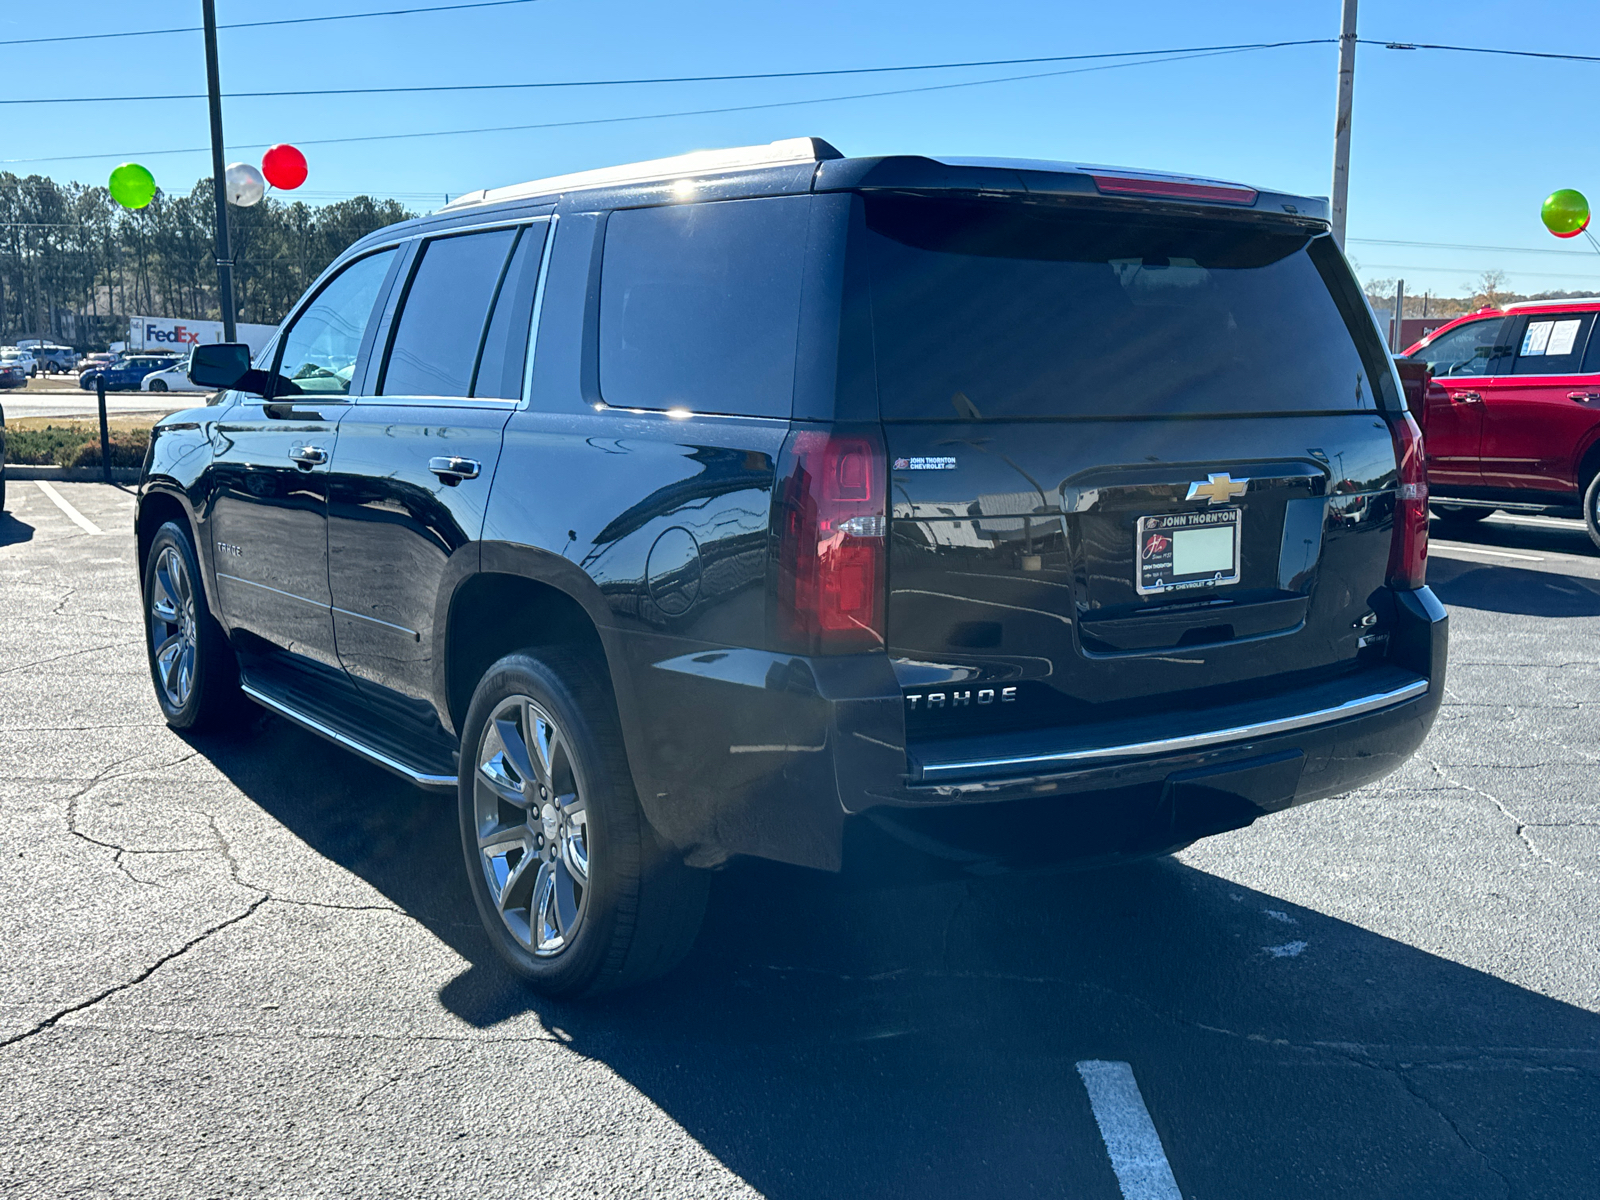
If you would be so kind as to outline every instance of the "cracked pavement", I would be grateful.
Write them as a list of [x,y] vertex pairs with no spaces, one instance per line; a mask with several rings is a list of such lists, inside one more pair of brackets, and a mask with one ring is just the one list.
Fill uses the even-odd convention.
[[488,951],[466,888],[449,799],[419,792],[263,712],[230,737],[183,740],[159,721],[140,644],[128,491],[85,483],[58,489],[107,534],[87,535],[28,483],[14,481],[0,534],[0,1036],[0,1192],[17,1197],[1068,1196],[1112,1200],[1119,1194],[1074,1064],[1092,1058],[1130,1062],[1185,1198],[1571,1196],[1595,1194],[1600,1147],[1600,737],[1593,716],[1600,693],[1600,562],[1572,523],[1492,520],[1436,550],[1430,573],[1454,617],[1450,690],[1434,733],[1415,760],[1381,784],[1200,843],[1173,859],[1075,875],[919,879],[915,865],[888,859],[835,877],[753,862],[720,873],[696,952],[661,983],[590,1006],[551,1004],[518,988]]

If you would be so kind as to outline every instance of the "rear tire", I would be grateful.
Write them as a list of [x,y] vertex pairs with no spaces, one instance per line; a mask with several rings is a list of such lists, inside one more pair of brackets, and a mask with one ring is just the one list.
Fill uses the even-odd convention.
[[226,727],[236,721],[243,706],[236,658],[221,627],[210,612],[194,550],[187,529],[174,521],[163,524],[152,540],[144,568],[143,607],[147,652],[156,698],[169,727],[198,732]]
[[1469,506],[1454,506],[1439,504],[1430,504],[1430,511],[1444,525],[1464,528],[1481,522],[1493,513],[1494,509]]
[[153,392],[168,392],[168,385],[163,380],[156,380],[151,382],[149,387],[149,391]]
[[1584,495],[1583,504],[1583,519],[1587,531],[1596,548],[1600,550],[1600,473],[1589,481]]
[[464,723],[458,804],[463,850],[472,894],[488,937],[501,958],[538,991],[557,997],[586,996],[628,987],[667,972],[691,949],[703,915],[709,883],[708,873],[688,868],[651,827],[638,803],[608,685],[592,661],[559,648],[541,648],[504,657],[490,667],[476,688]]

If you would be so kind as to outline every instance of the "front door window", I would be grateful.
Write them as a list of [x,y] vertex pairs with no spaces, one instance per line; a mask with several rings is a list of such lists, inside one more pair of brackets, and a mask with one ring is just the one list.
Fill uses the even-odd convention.
[[293,383],[301,395],[348,395],[367,324],[396,250],[392,248],[357,260],[332,280],[296,318],[284,337],[278,374]]

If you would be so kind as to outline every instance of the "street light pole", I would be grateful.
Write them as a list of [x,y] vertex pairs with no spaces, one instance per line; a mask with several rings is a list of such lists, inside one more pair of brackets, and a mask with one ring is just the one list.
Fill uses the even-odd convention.
[[1352,112],[1357,30],[1357,0],[1343,0],[1341,32],[1339,42],[1339,59],[1334,160],[1330,217],[1333,237],[1342,251],[1345,245]]
[[216,256],[221,314],[224,327],[224,341],[231,343],[237,340],[232,281],[232,260],[229,236],[217,42],[215,0],[202,0],[212,159],[216,213]]

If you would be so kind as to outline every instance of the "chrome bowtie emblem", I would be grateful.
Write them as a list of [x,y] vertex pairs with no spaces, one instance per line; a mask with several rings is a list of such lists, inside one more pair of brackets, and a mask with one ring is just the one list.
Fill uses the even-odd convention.
[[1210,504],[1218,504],[1246,494],[1249,479],[1233,480],[1227,472],[1217,474],[1209,474],[1205,481],[1194,481],[1189,484],[1186,500],[1207,499]]

